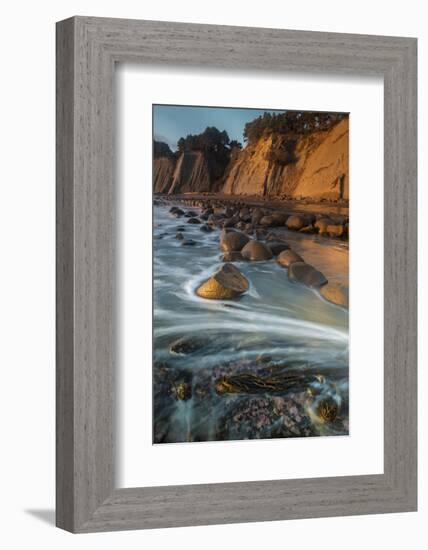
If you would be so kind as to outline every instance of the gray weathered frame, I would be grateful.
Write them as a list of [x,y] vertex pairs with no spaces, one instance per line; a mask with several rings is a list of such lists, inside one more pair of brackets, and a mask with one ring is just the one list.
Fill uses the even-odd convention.
[[[416,238],[416,83],[416,39],[408,38],[343,34],[80,17],[75,17],[57,23],[57,522],[57,526],[73,532],[85,532],[363,514],[414,511],[417,507]],[[384,445],[384,474],[378,475],[165,487],[116,489],[114,485],[114,362],[115,218],[113,102],[115,62],[127,62],[266,71],[331,71],[342,74],[381,75],[384,79],[385,284]]]

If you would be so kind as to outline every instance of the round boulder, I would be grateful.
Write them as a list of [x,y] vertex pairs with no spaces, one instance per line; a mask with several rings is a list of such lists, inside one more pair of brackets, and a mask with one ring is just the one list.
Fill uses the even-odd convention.
[[239,218],[246,223],[250,222],[252,218],[252,216],[248,208],[242,208],[239,212]]
[[201,224],[201,222],[198,218],[194,217],[189,217],[188,221],[186,222],[189,224]]
[[272,226],[275,224],[273,216],[269,215],[265,215],[259,220],[259,224],[266,227]]
[[234,227],[237,222],[237,219],[233,217],[230,218],[225,220],[223,224],[224,229],[225,228],[229,228]]
[[288,271],[288,275],[290,280],[301,283],[307,286],[312,288],[316,288],[320,287],[328,282],[324,275],[320,271],[316,270],[313,266],[302,261],[296,262],[290,264]]
[[253,210],[252,216],[252,220],[251,220],[253,225],[258,225],[263,217],[264,215],[263,210],[257,207]]
[[229,263],[226,263],[212,276],[206,281],[196,290],[196,294],[202,298],[226,300],[236,298],[248,290],[249,286],[249,282],[235,266]]
[[303,228],[306,225],[305,220],[302,216],[298,215],[292,215],[287,219],[286,224],[287,228],[293,230],[299,230]]
[[331,237],[336,237],[338,238],[344,235],[344,230],[343,225],[339,224],[335,225],[328,225],[326,229],[327,234]]
[[332,281],[322,286],[320,290],[320,294],[328,301],[340,306],[347,308],[349,307],[349,286],[343,283]]
[[325,217],[319,219],[315,222],[314,226],[321,234],[326,232],[328,226],[333,223],[331,219]]
[[273,225],[278,226],[282,226],[285,224],[289,217],[289,215],[282,212],[274,212],[272,215]]
[[287,268],[293,263],[298,262],[302,262],[304,261],[297,253],[290,249],[286,250],[285,250],[278,255],[276,259],[278,263],[282,266]]
[[271,250],[267,246],[260,242],[253,240],[251,240],[242,248],[241,253],[244,259],[252,261],[261,261],[270,260],[273,256]]
[[266,243],[266,244],[274,256],[276,256],[282,252],[290,248],[288,244],[284,241],[275,241],[271,240]]
[[244,246],[248,243],[249,237],[245,234],[241,232],[232,230],[226,231],[222,230],[220,237],[220,249],[225,252],[232,252],[237,251],[237,252],[241,251]]

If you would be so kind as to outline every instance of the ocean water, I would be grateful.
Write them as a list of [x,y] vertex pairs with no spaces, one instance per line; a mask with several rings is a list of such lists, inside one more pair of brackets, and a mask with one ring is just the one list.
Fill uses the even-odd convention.
[[[348,311],[324,300],[317,291],[289,281],[286,270],[273,260],[265,262],[233,262],[250,282],[249,292],[234,300],[209,300],[198,297],[194,290],[222,265],[218,228],[210,233],[201,232],[200,225],[187,224],[187,217],[175,218],[169,212],[170,205],[154,207],[154,313],[153,386],[154,398],[153,443],[167,443],[232,439],[345,435],[349,430],[348,407]],[[282,229],[277,229],[297,253],[325,274],[328,279],[348,280],[348,248],[346,243],[318,236],[302,235]],[[239,391],[235,393],[219,393],[216,386],[225,376],[254,375],[264,379],[298,376],[298,383],[276,391]],[[318,405],[325,400],[336,403],[337,413],[332,421],[325,421],[319,414]],[[195,246],[185,246],[175,237],[179,226],[184,227],[183,237],[196,241]]]

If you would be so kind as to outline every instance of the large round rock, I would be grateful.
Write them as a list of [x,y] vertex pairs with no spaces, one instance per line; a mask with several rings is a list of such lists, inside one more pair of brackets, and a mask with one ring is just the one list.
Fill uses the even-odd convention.
[[273,226],[275,222],[273,216],[269,215],[264,215],[259,221],[259,223],[260,225],[268,227]]
[[285,224],[289,217],[289,215],[282,212],[274,212],[271,217],[272,217],[273,221],[273,225],[282,226]]
[[201,221],[197,218],[192,216],[191,218],[190,216],[187,222],[189,224],[201,224]]
[[331,237],[338,237],[338,238],[343,236],[344,230],[343,225],[339,224],[331,224],[333,225],[328,225],[326,229],[327,234]]
[[253,210],[252,217],[251,221],[253,225],[257,225],[261,222],[260,221],[264,216],[263,210],[257,207]]
[[196,290],[196,294],[202,298],[213,299],[224,299],[224,300],[236,298],[248,290],[249,286],[249,282],[235,266],[229,263],[226,263],[212,276],[206,281]]
[[244,246],[248,243],[249,237],[245,234],[239,231],[235,231],[231,230],[227,231],[222,230],[220,237],[220,249],[225,252],[237,252],[241,251]]
[[298,282],[304,284],[309,287],[313,288],[317,288],[323,285],[327,284],[327,280],[323,274],[312,266],[302,261],[290,264],[288,271],[288,275],[290,280]]
[[241,251],[241,254],[244,259],[252,261],[263,261],[272,259],[273,256],[271,250],[267,246],[260,242],[252,240],[245,245]]
[[281,252],[286,250],[290,248],[288,244],[284,241],[277,241],[271,240],[266,243],[266,245],[270,250],[274,256],[278,256]]
[[282,266],[287,268],[293,263],[298,262],[302,262],[304,261],[302,257],[298,255],[295,251],[289,249],[281,252],[277,257],[277,262]]
[[293,230],[299,230],[301,229],[306,225],[304,217],[299,215],[292,215],[287,219],[286,224],[287,228]]
[[331,219],[326,217],[325,217],[318,219],[314,224],[315,227],[321,234],[326,232],[328,226],[333,223]]
[[321,287],[320,292],[323,297],[327,300],[337,305],[347,308],[349,307],[349,287],[344,283],[337,282],[333,281],[334,282],[329,282],[325,285]]

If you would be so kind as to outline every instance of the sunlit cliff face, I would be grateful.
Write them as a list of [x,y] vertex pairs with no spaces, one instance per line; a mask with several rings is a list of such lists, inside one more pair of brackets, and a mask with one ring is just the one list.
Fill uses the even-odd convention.
[[256,195],[286,198],[349,199],[349,118],[344,118],[330,129],[300,136],[287,136],[271,134],[264,136],[240,151],[235,150],[226,164],[218,163],[213,155],[199,151],[182,153],[175,156],[157,156],[154,160],[153,171],[154,193],[179,194],[190,192],[216,192],[228,195]]

